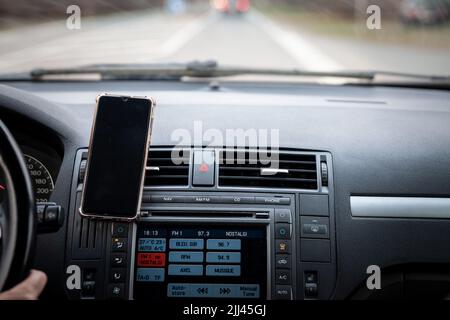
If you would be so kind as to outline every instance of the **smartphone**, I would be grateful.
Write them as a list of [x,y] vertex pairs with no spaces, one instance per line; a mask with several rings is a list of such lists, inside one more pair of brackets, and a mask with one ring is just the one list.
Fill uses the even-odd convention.
[[122,96],[104,94],[97,97],[97,104],[92,128],[85,177],[82,192],[81,205],[79,211],[84,216],[124,220],[131,220],[137,217],[140,207],[149,145],[150,141],[154,102],[151,98]]

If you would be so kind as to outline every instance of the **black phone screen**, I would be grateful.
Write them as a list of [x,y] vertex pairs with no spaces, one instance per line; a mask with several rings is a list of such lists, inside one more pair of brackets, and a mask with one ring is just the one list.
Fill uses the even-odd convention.
[[134,218],[138,213],[143,176],[145,169],[145,163],[151,122],[152,106],[151,100],[144,98],[126,97],[102,95],[98,99],[98,104],[91,136],[86,174],[83,191],[81,207],[81,213],[87,215],[127,218]]

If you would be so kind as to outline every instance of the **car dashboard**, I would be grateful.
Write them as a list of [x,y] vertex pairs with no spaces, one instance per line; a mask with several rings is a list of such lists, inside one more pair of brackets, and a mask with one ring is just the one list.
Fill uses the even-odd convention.
[[[349,85],[283,84],[238,82],[225,82],[212,86],[206,81],[171,82],[145,81],[50,82],[8,82],[0,87],[0,117],[10,129],[22,148],[35,186],[35,196],[40,204],[50,203],[62,206],[60,226],[38,234],[35,267],[46,272],[50,280],[42,298],[89,299],[181,300],[194,298],[258,300],[431,298],[442,299],[450,292],[450,183],[450,93],[438,90]],[[102,92],[153,97],[157,100],[139,217],[133,222],[108,221],[82,217],[79,212],[96,96]],[[258,159],[262,153],[275,161],[281,171],[274,175],[264,175],[268,167],[252,161],[234,162],[229,159]],[[81,286],[72,288],[66,281],[73,265],[81,270]],[[374,267],[381,270],[381,288],[371,288],[365,283]],[[206,154],[212,160],[205,169],[194,160]],[[268,138],[279,142],[277,149],[263,150]],[[175,165],[170,160],[173,151],[182,155],[183,163]],[[208,170],[207,179],[198,177],[202,170]]]

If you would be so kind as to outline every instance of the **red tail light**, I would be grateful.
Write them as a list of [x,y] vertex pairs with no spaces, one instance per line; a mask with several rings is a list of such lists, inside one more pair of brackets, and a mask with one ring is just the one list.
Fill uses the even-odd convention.
[[238,0],[236,4],[236,10],[240,12],[247,12],[249,10],[250,6],[250,0]]

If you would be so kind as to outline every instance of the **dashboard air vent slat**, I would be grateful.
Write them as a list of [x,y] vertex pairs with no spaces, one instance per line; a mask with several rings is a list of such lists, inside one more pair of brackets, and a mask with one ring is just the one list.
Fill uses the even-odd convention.
[[189,179],[189,168],[190,152],[187,148],[182,151],[176,150],[177,159],[172,159],[172,155],[173,149],[156,149],[158,150],[149,149],[148,158],[146,168],[145,181],[144,186],[147,187],[172,186],[187,186]]
[[[219,186],[226,187],[280,188],[293,189],[306,189],[313,190],[318,188],[316,155],[312,154],[292,153],[282,152],[278,153],[278,157],[274,157],[275,154],[268,154],[268,158],[276,159],[269,162],[261,160],[257,151],[247,150],[237,150],[233,151],[222,151],[220,154],[219,177]],[[272,172],[275,174],[267,174],[267,172]]]

